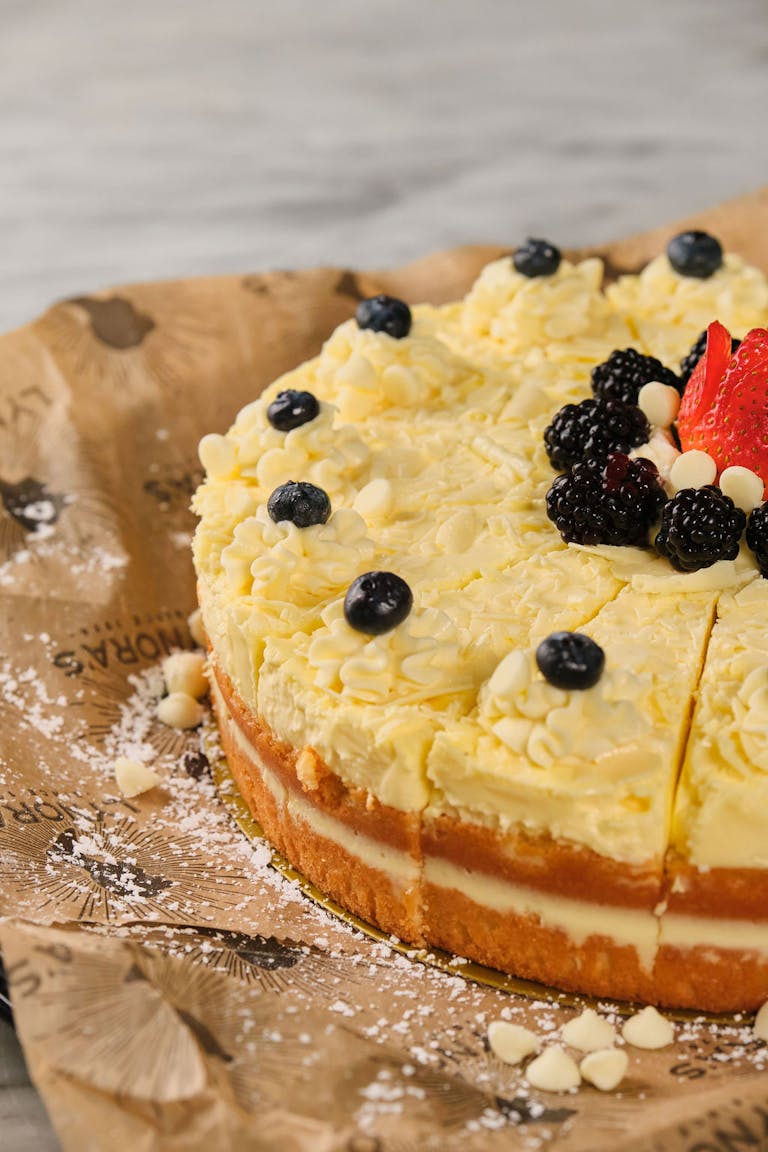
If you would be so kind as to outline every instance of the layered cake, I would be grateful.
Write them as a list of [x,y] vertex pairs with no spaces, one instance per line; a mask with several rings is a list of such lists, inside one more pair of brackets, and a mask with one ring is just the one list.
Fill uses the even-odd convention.
[[200,519],[194,546],[201,610],[209,643],[213,701],[231,773],[270,842],[316,886],[365,920],[417,946],[434,946],[523,977],[594,995],[711,1010],[748,1009],[768,999],[768,507],[762,503],[768,474],[768,285],[764,276],[703,232],[682,233],[640,273],[605,287],[600,259],[570,263],[549,243],[533,240],[485,268],[464,299],[444,307],[416,306],[385,296],[369,299],[329,337],[319,356],[288,373],[240,412],[228,434],[204,436],[199,452],[207,475],[194,500]]

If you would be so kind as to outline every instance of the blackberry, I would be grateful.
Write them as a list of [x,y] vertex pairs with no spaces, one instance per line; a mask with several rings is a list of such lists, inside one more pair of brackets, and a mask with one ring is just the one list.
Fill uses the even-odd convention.
[[603,649],[591,638],[581,633],[561,631],[550,634],[538,646],[536,653],[537,666],[547,681],[555,687],[565,690],[582,690],[595,686],[604,670],[605,656]]
[[633,348],[622,350],[616,350],[611,353],[607,360],[593,369],[592,376],[592,390],[598,399],[617,399],[636,406],[639,392],[643,385],[651,381],[657,381],[675,388],[681,393],[683,386],[678,376],[664,365],[656,358],[642,354]]
[[369,635],[379,635],[392,630],[406,619],[412,609],[413,597],[409,586],[399,575],[384,571],[372,571],[357,577],[350,586],[346,594],[344,604],[344,614],[349,625],[356,630]]
[[[688,382],[693,372],[706,349],[707,336],[707,332],[705,329],[700,335],[685,357],[680,362],[680,380],[684,388]],[[741,342],[739,339],[731,338],[731,354],[735,353]]]
[[722,266],[723,260],[722,246],[716,238],[702,230],[690,230],[678,234],[670,240],[667,249],[667,256],[673,268],[679,275],[691,278],[706,279],[710,277]]
[[660,530],[655,539],[655,546],[658,552],[669,559],[673,567],[679,571],[689,572],[709,567],[721,559],[733,559],[738,555],[740,539],[746,523],[746,514],[714,485],[706,485],[700,488],[686,488],[681,490],[665,506]]
[[550,462],[556,470],[563,471],[582,460],[590,458],[605,460],[611,452],[625,452],[647,441],[650,434],[650,426],[644,414],[638,407],[615,400],[586,399],[578,404],[567,404],[557,412],[544,433],[544,442]]
[[355,316],[359,328],[385,333],[396,339],[401,339],[407,336],[411,330],[412,318],[410,308],[405,302],[385,294],[380,295],[362,300],[358,305]]
[[331,513],[331,505],[327,493],[322,489],[308,482],[300,482],[288,481],[274,490],[269,498],[267,506],[268,514],[275,523],[286,521],[291,522],[300,528],[327,523]]
[[746,534],[746,540],[749,547],[755,554],[758,566],[763,577],[768,578],[768,501],[752,510],[749,516]]
[[518,247],[512,257],[514,266],[517,272],[529,278],[536,278],[555,274],[559,268],[562,258],[560,250],[546,240],[529,237],[524,244]]
[[648,533],[666,499],[656,467],[652,462],[643,458],[633,459],[622,453],[613,453],[606,461],[590,460],[574,465],[570,472],[556,478],[546,497],[547,516],[553,521],[564,541],[582,544],[645,545],[648,541]]

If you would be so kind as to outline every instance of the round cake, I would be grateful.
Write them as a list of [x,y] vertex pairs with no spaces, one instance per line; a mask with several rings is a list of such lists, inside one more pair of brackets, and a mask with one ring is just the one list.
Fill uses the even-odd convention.
[[239,413],[228,434],[204,436],[199,452],[207,477],[194,498],[200,520],[194,547],[201,610],[209,645],[213,703],[231,773],[270,842],[317,887],[363,919],[415,946],[433,946],[525,978],[593,995],[715,1011],[750,1009],[768,999],[768,524],[763,498],[768,469],[768,289],[765,277],[704,233],[683,233],[642,271],[604,287],[601,260],[566,261],[550,243],[534,240],[486,267],[464,299],[441,308],[373,297],[331,335],[319,356],[284,376]]

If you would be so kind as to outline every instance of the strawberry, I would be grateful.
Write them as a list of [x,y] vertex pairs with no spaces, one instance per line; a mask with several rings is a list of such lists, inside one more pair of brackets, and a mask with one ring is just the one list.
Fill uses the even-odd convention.
[[678,433],[684,451],[696,448],[705,451],[715,460],[719,473],[729,466],[740,465],[758,473],[768,485],[768,329],[754,329],[749,332],[734,355],[730,355],[730,336],[723,326],[716,322],[709,326],[706,351],[696,368],[686,388],[678,416]]
[[726,328],[715,320],[708,326],[707,333],[706,349],[695,368],[685,388],[678,415],[678,431],[681,437],[693,432],[699,422],[713,402],[718,385],[724,374],[731,356],[731,338]]

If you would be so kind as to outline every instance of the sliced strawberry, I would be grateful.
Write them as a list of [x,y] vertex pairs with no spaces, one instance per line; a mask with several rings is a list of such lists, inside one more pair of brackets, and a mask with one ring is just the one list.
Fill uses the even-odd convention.
[[[740,465],[758,473],[768,485],[768,329],[753,329],[744,339],[711,393],[708,370],[705,366],[700,399],[695,410],[695,421],[686,413],[682,425],[678,418],[678,428],[683,449],[698,448],[708,452],[715,461],[719,472],[732,465]],[[681,414],[687,397],[687,388],[681,407]],[[700,364],[693,375],[698,375]]]
[[[694,431],[695,427],[710,408],[715,398],[718,386],[724,375],[731,357],[731,338],[726,328],[716,320],[708,326],[706,349],[685,388],[678,415],[678,430],[682,443],[686,437]],[[688,446],[683,444],[684,450],[688,450]],[[698,447],[692,443],[690,447]]]

